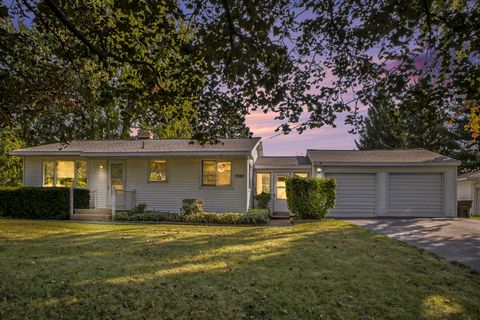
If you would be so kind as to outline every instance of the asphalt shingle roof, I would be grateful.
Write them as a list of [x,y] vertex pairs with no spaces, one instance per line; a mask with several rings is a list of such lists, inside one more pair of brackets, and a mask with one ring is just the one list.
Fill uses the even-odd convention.
[[458,179],[464,179],[462,178],[473,179],[480,179],[480,170],[476,170],[478,171],[474,171],[462,174],[458,176]]
[[451,163],[455,163],[459,164],[459,161],[437,153],[423,149],[388,150],[320,150],[308,149],[307,152],[315,163],[421,163],[426,164]]
[[307,166],[312,165],[308,157],[302,156],[264,156],[258,158],[254,166],[273,167],[282,167],[286,168],[298,166]]
[[190,153],[215,152],[219,153],[226,152],[239,152],[244,153],[251,152],[255,145],[259,142],[260,138],[240,138],[238,139],[220,139],[221,143],[217,144],[206,144],[202,146],[198,143],[193,143],[189,140],[181,139],[172,139],[156,140],[152,139],[144,140],[115,140],[97,141],[75,140],[66,145],[59,143],[50,144],[15,150],[12,155],[36,154],[40,155],[52,153],[76,153],[86,155],[90,153],[99,154],[105,153],[106,154],[116,153],[120,154],[127,153]]

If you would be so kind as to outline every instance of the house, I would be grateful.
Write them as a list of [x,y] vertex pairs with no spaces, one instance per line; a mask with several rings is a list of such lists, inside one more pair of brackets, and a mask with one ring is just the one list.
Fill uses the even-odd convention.
[[272,193],[271,210],[275,213],[287,213],[285,178],[292,175],[336,178],[337,184],[337,205],[332,211],[333,217],[367,217],[386,216],[409,217],[456,217],[456,171],[459,161],[423,149],[370,151],[324,150],[307,150],[305,156],[284,156],[278,157],[264,156],[260,138],[243,138],[239,139],[224,139],[217,145],[202,145],[185,140],[159,140],[147,139],[104,141],[74,141],[67,145],[52,144],[16,150],[10,154],[23,157],[24,165],[24,185],[29,186],[85,187],[91,190],[91,206],[97,208],[110,208],[114,200],[117,208],[128,209],[139,203],[146,203],[150,209],[171,212],[179,212],[183,198],[198,198],[205,200],[205,210],[220,212],[243,212],[256,205],[252,195],[262,192]]
[[458,197],[458,201],[471,201],[471,205],[470,214],[475,215],[480,215],[480,170],[459,175],[457,181]]

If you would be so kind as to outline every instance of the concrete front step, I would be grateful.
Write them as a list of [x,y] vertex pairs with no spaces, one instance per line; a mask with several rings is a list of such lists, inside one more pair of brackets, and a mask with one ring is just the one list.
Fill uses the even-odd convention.
[[90,214],[107,215],[111,215],[112,211],[111,209],[99,208],[95,208],[97,209],[75,209],[75,214]]
[[111,213],[109,214],[99,214],[81,213],[70,214],[70,220],[79,221],[110,221],[111,219]]

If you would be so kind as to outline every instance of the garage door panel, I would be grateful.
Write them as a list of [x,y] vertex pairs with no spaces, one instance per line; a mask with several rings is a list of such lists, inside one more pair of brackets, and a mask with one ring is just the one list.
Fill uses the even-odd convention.
[[390,173],[388,181],[388,203],[387,216],[428,216],[430,217],[442,216],[443,208],[443,175],[440,173]]
[[350,173],[346,174],[334,173],[327,173],[326,176],[335,179],[337,183],[336,198],[336,206],[331,211],[331,216],[373,216],[375,213],[375,204],[376,174],[362,174]]

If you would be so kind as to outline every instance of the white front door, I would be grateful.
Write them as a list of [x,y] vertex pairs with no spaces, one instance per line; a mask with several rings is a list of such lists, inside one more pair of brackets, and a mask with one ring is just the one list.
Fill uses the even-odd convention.
[[124,162],[118,161],[113,161],[115,162],[110,162],[109,167],[109,186],[108,184],[110,204],[111,206],[112,204],[113,195],[115,195],[116,203],[116,207],[120,208],[125,205],[125,166]]
[[286,184],[286,178],[290,175],[287,173],[275,173],[274,178],[274,192],[273,211],[279,213],[284,213],[289,212],[287,207]]

